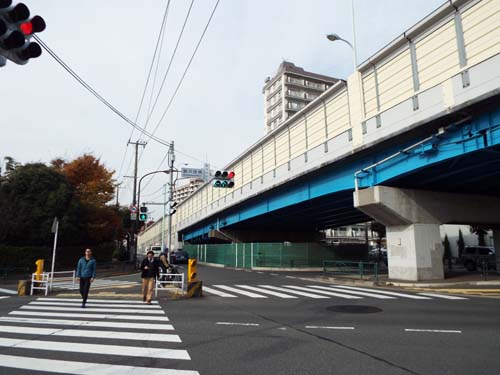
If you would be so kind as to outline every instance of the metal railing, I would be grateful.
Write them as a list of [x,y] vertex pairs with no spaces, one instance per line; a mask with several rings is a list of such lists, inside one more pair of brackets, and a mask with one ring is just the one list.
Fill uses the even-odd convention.
[[46,272],[44,272],[40,274],[34,273],[32,274],[31,283],[31,288],[30,295],[33,295],[33,291],[36,290],[44,290],[45,292],[45,296],[47,296],[49,288],[50,280],[50,273]]
[[161,288],[160,289],[165,285],[169,284],[174,285],[179,285],[177,286],[183,290],[184,290],[184,274],[182,273],[177,274],[167,273],[160,273],[158,278],[156,279],[155,288],[155,297],[157,296],[158,292],[158,288]]
[[53,287],[55,287],[66,286],[71,285],[73,290],[74,288],[75,290],[75,278],[76,272],[77,271],[74,270],[70,271],[66,271],[50,272],[49,275],[50,282],[49,283],[49,288],[51,291]]
[[325,274],[342,275],[346,276],[351,275],[358,276],[361,280],[373,277],[375,281],[378,281],[379,271],[378,263],[374,262],[350,261],[329,261],[325,260],[323,263],[323,273]]
[[480,269],[481,267],[482,276],[483,280],[487,280],[491,270],[492,272],[496,274],[500,274],[500,262],[497,261],[493,262],[490,260],[486,259],[482,259]]

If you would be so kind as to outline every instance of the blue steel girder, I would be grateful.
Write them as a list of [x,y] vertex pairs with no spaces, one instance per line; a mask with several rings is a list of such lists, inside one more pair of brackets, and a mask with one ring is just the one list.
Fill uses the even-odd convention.
[[[227,209],[204,221],[182,231],[185,241],[206,235],[210,230],[219,229],[280,210],[298,204],[331,194],[334,201],[336,193],[355,190],[354,173],[403,150],[414,144],[418,143],[421,139],[414,139],[403,144],[395,145],[381,149],[376,149],[372,152],[358,157],[354,156],[349,160],[337,162],[289,183],[283,187],[279,187],[253,198],[250,202],[245,202]],[[372,187],[418,171],[447,160],[454,160],[477,151],[484,150],[500,145],[500,109],[495,109],[472,117],[469,121],[458,125],[453,124],[445,127],[443,132],[438,133],[422,144],[358,175],[357,179],[359,188]],[[458,168],[454,167],[461,164],[457,161],[448,173],[452,175]],[[432,175],[427,178],[432,179]]]

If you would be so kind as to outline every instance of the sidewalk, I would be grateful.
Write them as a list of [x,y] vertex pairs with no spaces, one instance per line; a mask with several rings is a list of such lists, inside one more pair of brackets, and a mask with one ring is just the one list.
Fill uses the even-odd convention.
[[477,273],[460,273],[456,274],[446,275],[445,280],[411,281],[389,279],[387,275],[379,275],[378,282],[371,277],[365,277],[365,279],[361,279],[358,275],[347,275],[337,276],[331,275],[318,277],[318,279],[331,282],[347,283],[355,285],[373,286],[377,285],[382,286],[413,287],[420,288],[455,288],[459,289],[465,286],[478,288],[491,287],[500,287],[500,274],[494,273],[489,274],[486,280],[484,280],[482,275]]

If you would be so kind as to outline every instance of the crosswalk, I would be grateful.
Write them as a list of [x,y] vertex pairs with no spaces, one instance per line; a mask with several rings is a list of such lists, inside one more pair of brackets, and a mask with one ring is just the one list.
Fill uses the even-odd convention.
[[46,297],[37,299],[0,318],[0,374],[8,374],[12,368],[24,374],[39,372],[90,375],[137,375],[151,372],[160,375],[199,375],[198,371],[189,369],[190,356],[187,350],[178,348],[182,341],[161,306],[156,301],[151,305],[144,305],[141,301],[116,299],[88,299],[86,308],[79,307],[81,300],[69,298]]
[[367,288],[334,284],[312,285],[244,285],[240,284],[234,285],[217,285],[203,286],[203,293],[224,298],[233,298],[244,297],[264,299],[275,297],[283,299],[294,299],[302,297],[316,299],[328,299],[335,298],[352,300],[357,299],[370,298],[382,300],[410,299],[415,300],[430,300],[435,299],[458,300],[466,300],[467,298],[458,296],[434,293],[416,293],[414,294],[391,291],[375,288]]
[[[141,283],[134,281],[129,281],[110,279],[95,279],[91,286],[91,290],[100,289],[104,289],[113,287],[130,287],[135,286]],[[56,290],[79,290],[79,283],[74,283],[71,281],[56,281],[52,284],[52,288]]]

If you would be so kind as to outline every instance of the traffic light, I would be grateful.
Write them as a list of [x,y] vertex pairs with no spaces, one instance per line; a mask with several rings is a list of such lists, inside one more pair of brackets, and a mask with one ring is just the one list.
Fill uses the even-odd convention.
[[213,183],[213,187],[220,188],[233,188],[234,186],[234,182],[233,180],[236,174],[232,171],[216,171],[214,176]]
[[148,218],[148,208],[145,206],[141,206],[140,209],[139,217],[139,221],[146,222]]
[[173,201],[175,202],[171,203],[169,209],[170,207],[169,215],[171,216],[175,214],[176,212],[176,211],[175,207],[177,206],[177,202]]
[[30,19],[30,10],[25,4],[19,3],[16,5],[12,5],[12,0],[0,0],[0,56],[10,60],[19,65],[23,65],[27,63],[29,59],[38,57],[42,54],[42,49],[38,43],[30,41],[31,37],[36,33],[43,31],[46,27],[45,21],[39,16],[35,16]]
[[189,259],[188,262],[188,281],[191,282],[191,281],[195,281],[197,277],[197,260],[195,259]]

